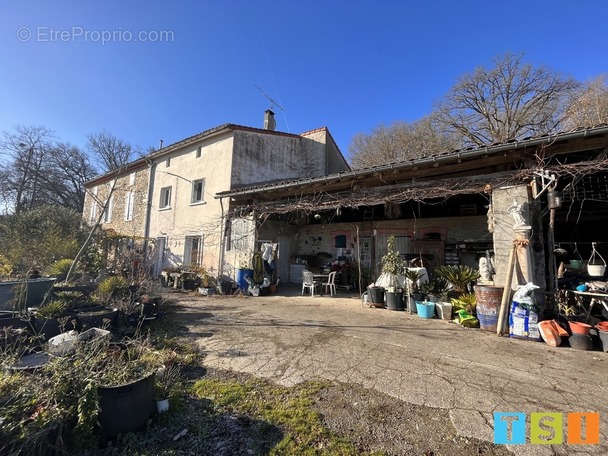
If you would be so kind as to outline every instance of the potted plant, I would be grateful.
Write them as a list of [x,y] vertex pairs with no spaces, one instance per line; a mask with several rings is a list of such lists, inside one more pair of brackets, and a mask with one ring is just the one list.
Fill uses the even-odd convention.
[[406,268],[404,271],[406,286],[408,290],[408,298],[409,296],[408,308],[411,313],[416,311],[416,307],[415,305],[416,301],[425,301],[425,296],[423,292],[421,294],[419,285],[420,281],[426,274],[422,270]]
[[[421,285],[420,288],[427,296],[427,301],[417,301],[416,305],[419,316],[423,318],[433,318],[437,303],[444,302],[447,298],[447,294],[450,288],[448,282],[441,278],[438,277]],[[451,314],[451,308],[450,310],[450,316]]]
[[450,292],[454,297],[458,296],[466,292],[468,285],[480,278],[480,272],[466,265],[444,265],[435,268],[434,273],[437,277],[442,278],[450,284],[452,288]]
[[404,275],[405,264],[398,251],[395,250],[394,243],[394,236],[389,236],[387,244],[387,253],[383,256],[381,260],[383,279],[383,283],[387,283],[387,291],[386,295],[387,303],[387,307],[392,310],[404,310],[403,295],[403,280],[398,279]]
[[71,305],[77,298],[73,292],[59,292],[54,295],[52,299],[41,306],[34,311],[36,332],[43,340],[47,340],[69,330],[76,329],[77,325],[77,320],[70,317],[69,310]]
[[200,268],[198,275],[200,278],[200,285],[199,292],[204,295],[212,295],[216,292],[217,282],[216,278],[209,274],[204,268]]
[[448,293],[450,290],[450,286],[448,282],[444,279],[438,277],[434,279],[421,285],[420,289],[423,293],[427,295],[427,300],[434,302],[439,302],[446,301]]
[[155,379],[155,395],[157,411],[159,414],[169,410],[169,402],[180,380],[180,370],[179,366],[173,363],[166,364],[157,371]]

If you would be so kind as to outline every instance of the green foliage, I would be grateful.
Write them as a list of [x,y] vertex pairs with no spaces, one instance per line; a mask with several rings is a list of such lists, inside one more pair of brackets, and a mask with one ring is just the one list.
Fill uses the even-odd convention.
[[447,294],[450,289],[449,283],[444,279],[438,277],[432,280],[422,284],[420,287],[420,291],[428,295],[444,298]]
[[121,299],[125,296],[128,286],[127,280],[120,276],[110,276],[103,280],[98,286],[95,293],[96,297],[102,302],[109,302],[115,299]]
[[313,408],[314,397],[326,384],[318,382],[307,382],[292,388],[277,386],[261,380],[251,380],[244,382],[235,382],[212,379],[204,379],[196,382],[192,388],[197,397],[211,399],[215,413],[240,413],[249,415],[285,430],[284,438],[274,446],[268,454],[275,455],[284,454],[313,455],[350,455],[361,454],[354,446],[344,439],[339,437],[324,427],[321,416]]
[[48,267],[46,271],[50,277],[62,276],[66,276],[73,263],[73,259],[65,258],[57,261]]
[[173,363],[161,367],[157,372],[155,378],[155,393],[157,400],[168,399],[177,394],[179,394],[181,383],[181,371],[179,366]]
[[405,266],[405,262],[400,256],[399,252],[395,250],[394,243],[394,236],[389,236],[387,243],[387,253],[383,256],[381,260],[382,268],[382,272],[387,274],[398,275],[402,274],[404,270]]
[[470,314],[474,314],[476,310],[476,305],[477,301],[476,297],[474,293],[464,293],[456,298],[452,298],[451,301],[455,314],[459,310],[464,310]]
[[95,444],[94,431],[99,410],[99,405],[97,399],[97,387],[93,381],[89,381],[84,388],[83,394],[79,397],[77,407],[77,423],[74,429],[74,443],[76,448],[82,449]]
[[451,284],[455,292],[460,293],[464,293],[466,289],[467,285],[477,280],[480,276],[480,272],[466,265],[445,265],[437,267],[434,271],[435,275],[444,279]]
[[410,284],[412,288],[412,292],[415,293],[419,291],[418,280],[419,280],[423,277],[424,273],[421,271],[407,268],[404,270],[404,274],[406,278],[406,279]]
[[[7,446],[1,449],[9,454],[49,454],[48,449],[52,448],[58,454],[68,454],[68,444],[81,448],[88,448],[96,444],[97,402],[97,387],[123,385],[150,375],[157,369],[165,355],[162,350],[154,350],[148,339],[124,339],[121,346],[113,346],[106,337],[77,345],[75,353],[68,357],[53,357],[37,372],[25,374],[9,370],[0,370],[0,394],[2,425],[0,429],[0,441]],[[2,360],[9,355],[3,354]]]
[[41,306],[36,309],[36,316],[40,318],[49,319],[54,319],[63,316],[67,311],[70,306],[70,301],[59,299],[54,299],[47,302]]
[[56,258],[69,258],[74,257],[86,236],[86,232],[82,227],[82,219],[79,213],[68,209],[56,206],[45,206],[33,210],[0,218],[0,243],[3,247],[2,270],[11,269],[14,275],[26,274],[31,269],[45,270],[48,266],[54,263]]

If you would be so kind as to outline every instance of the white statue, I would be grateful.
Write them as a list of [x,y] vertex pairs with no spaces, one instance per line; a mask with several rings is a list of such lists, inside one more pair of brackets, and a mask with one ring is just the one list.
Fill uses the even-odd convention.
[[525,219],[523,213],[524,215],[524,209],[523,204],[518,204],[516,200],[514,200],[512,205],[506,211],[512,215],[515,222],[514,227],[520,227],[529,226]]

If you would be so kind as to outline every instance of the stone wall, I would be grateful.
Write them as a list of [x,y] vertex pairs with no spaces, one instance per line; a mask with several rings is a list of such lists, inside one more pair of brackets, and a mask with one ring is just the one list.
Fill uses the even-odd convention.
[[[149,173],[149,168],[145,167],[124,175],[117,178],[115,187],[112,196],[112,204],[110,218],[108,222],[101,221],[100,226],[104,229],[112,229],[126,236],[141,240],[143,239],[145,227],[148,195]],[[88,223],[94,223],[102,210],[101,204],[105,204],[110,191],[112,180],[110,179],[104,183],[89,187],[85,197],[83,217]],[[131,220],[125,220],[125,212],[127,201],[127,196],[131,191],[133,195],[133,214]],[[97,206],[95,212],[95,217],[91,218],[91,210],[93,203]],[[96,194],[97,198],[100,203],[96,203],[91,193]]]

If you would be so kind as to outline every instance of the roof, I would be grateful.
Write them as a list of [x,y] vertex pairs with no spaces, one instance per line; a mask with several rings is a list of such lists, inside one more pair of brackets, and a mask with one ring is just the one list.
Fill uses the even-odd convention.
[[[490,167],[512,161],[514,152],[522,153],[528,151],[535,154],[537,147],[549,148],[556,151],[561,143],[565,152],[575,152],[576,147],[571,142],[584,140],[585,144],[581,150],[592,148],[591,139],[599,136],[608,135],[608,125],[603,124],[590,128],[582,128],[571,131],[545,135],[475,148],[467,148],[400,162],[388,163],[383,165],[311,178],[305,178],[276,181],[238,188],[216,194],[216,198],[232,197],[241,198],[258,198],[282,196],[296,195],[302,193],[343,190],[354,185],[370,183],[377,186],[414,180],[419,177],[444,176],[448,173],[454,176],[462,175],[469,169]],[[606,138],[600,144],[607,148]]]
[[[245,131],[278,136],[282,136],[296,138],[321,130],[325,127],[316,130],[312,130],[301,135],[277,131],[226,123],[209,129],[176,142],[155,151],[145,156],[135,160],[127,164],[121,174],[129,171],[147,166],[154,160],[181,148],[202,140],[210,138],[229,131]],[[85,186],[95,185],[116,177],[116,170],[113,170],[86,182]]]

